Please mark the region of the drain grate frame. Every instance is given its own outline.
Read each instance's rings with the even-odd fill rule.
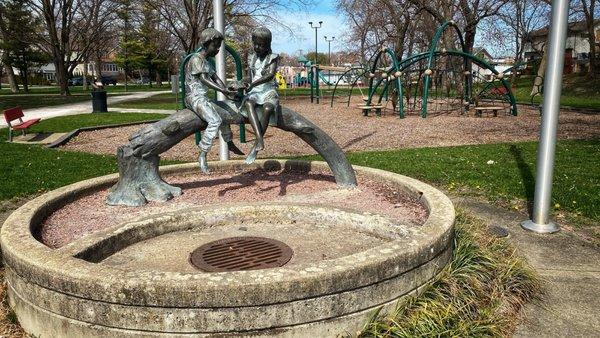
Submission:
[[[221,272],[254,270],[281,267],[290,261],[293,255],[293,250],[286,244],[282,242],[271,238],[248,236],[241,237],[230,237],[214,241],[204,244],[193,251],[190,255],[189,261],[195,268],[208,272]]]

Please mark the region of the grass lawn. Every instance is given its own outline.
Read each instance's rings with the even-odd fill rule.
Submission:
[[[64,151],[50,149],[36,145],[29,145],[6,142],[7,131],[4,127],[0,132],[0,171],[3,175],[3,181],[0,191],[0,200],[31,195],[50,190],[85,179],[112,173],[117,171],[116,158],[113,156]],[[166,116],[162,114],[124,113],[103,113],[99,114],[84,114],[52,118],[44,120],[31,129],[37,132],[67,132],[81,127],[143,121],[160,119]]]
[[[31,127],[29,131],[36,132],[67,132],[84,127],[108,125],[157,120],[169,116],[165,114],[141,113],[125,113],[109,112],[107,113],[93,113],[73,115],[44,119],[39,123]]]
[[[11,92],[7,85],[3,84],[2,89],[0,89],[0,95],[18,95],[41,94],[61,94],[58,86],[36,86],[30,87],[29,93],[24,93],[22,90],[15,94]],[[167,81],[160,86],[153,84],[152,88],[149,85],[129,84],[126,92],[151,91],[170,90],[171,86]],[[124,84],[119,84],[115,86],[111,85],[105,87],[106,91],[110,93],[126,93]],[[84,91],[82,86],[71,86],[69,89],[71,94],[90,94],[92,86],[90,86],[88,91]]]
[[[178,108],[178,104],[176,100],[176,95],[171,93],[163,93],[147,98],[112,104],[111,107],[117,108],[140,109],[163,109],[174,110]]]
[[[390,151],[351,153],[347,156],[353,164],[378,168],[417,178],[434,184],[455,193],[483,196],[493,202],[498,202],[506,206],[519,209],[523,207],[523,201],[532,202],[535,186],[535,167],[537,147],[536,141],[523,143],[413,149]],[[572,215],[585,217],[594,221],[600,221],[600,154],[600,139],[584,141],[580,140],[559,141],[557,147],[552,203],[556,214],[566,210]]]
[[[29,95],[7,96],[0,96],[0,110],[2,110],[18,106],[24,109],[36,108],[46,106],[54,106],[58,105],[82,102],[91,100],[90,94],[78,94],[65,97],[58,95]],[[91,111],[91,104],[90,109]]]
[[[591,80],[584,76],[572,74],[564,76],[563,83],[563,88],[561,96],[561,105],[579,108],[600,109],[600,80]],[[513,90],[517,102],[524,103],[530,103],[530,95],[533,84],[534,77],[530,76],[523,76],[515,82]],[[534,103],[541,103],[541,96],[536,96]]]

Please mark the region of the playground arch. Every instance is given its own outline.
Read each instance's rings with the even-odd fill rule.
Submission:
[[[404,94],[406,93],[406,102],[410,105],[411,80],[407,73],[417,74],[417,87],[421,87],[420,100],[420,117],[427,117],[429,110],[428,103],[435,76],[436,66],[442,58],[448,58],[462,62],[462,70],[460,75],[452,78],[461,78],[462,104],[463,109],[468,110],[471,104],[476,103],[482,98],[494,102],[501,101],[508,105],[509,113],[517,116],[517,105],[511,87],[505,79],[506,72],[500,73],[488,62],[472,54],[467,52],[462,33],[454,21],[448,21],[440,26],[436,31],[427,51],[409,56],[404,59],[398,59],[393,50],[386,48],[381,48],[371,58],[361,74],[357,74],[358,67],[350,69],[346,72],[354,71],[357,75],[351,84],[348,102],[348,106],[352,95],[352,90],[359,79],[367,77],[368,83],[368,95],[365,100],[365,106],[380,105],[384,97],[387,101],[391,86],[396,88],[395,94],[397,105],[397,113],[401,119],[405,116]],[[444,34],[448,30],[455,32],[458,38],[459,49],[439,49],[438,47]],[[473,78],[480,75],[472,73],[472,65],[476,65],[480,70],[489,71],[490,79],[479,79],[478,84],[484,84],[473,94]],[[387,55],[392,61],[388,68],[382,69],[379,64],[383,55]],[[331,101],[332,106],[339,81],[334,88]],[[449,70],[436,71],[440,72],[448,72]],[[379,98],[374,101],[377,94]],[[415,100],[417,95],[412,95]],[[455,73],[458,69],[452,69]]]

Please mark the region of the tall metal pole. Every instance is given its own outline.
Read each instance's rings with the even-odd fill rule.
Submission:
[[[329,66],[332,66],[331,59],[331,42],[335,40],[335,37],[331,37],[329,40],[326,35],[325,37],[324,35],[325,41],[329,42],[328,43],[328,60]],[[329,70],[328,73],[328,79],[329,83],[331,83],[331,70]],[[328,84],[329,87],[331,85],[329,84]]]
[[[310,26],[315,29],[315,47],[314,64],[313,81],[315,82],[316,92],[315,94],[316,96],[317,103],[319,103],[320,96],[319,87],[319,83],[318,70],[317,63],[318,57],[317,59],[318,53],[318,34],[317,32],[319,28],[321,28],[323,21],[318,21],[319,25],[313,25],[313,22],[309,22]]]
[[[521,223],[523,228],[539,233],[551,233],[559,231],[559,227],[548,218],[551,205],[551,197],[555,155],[557,127],[560,102],[566,38],[567,34],[569,7],[569,0],[552,0],[552,21],[550,28],[547,57],[547,68],[545,74],[542,119],[540,138],[537,157],[537,168],[534,201],[532,215],[532,219]]]
[[[225,25],[224,18],[224,0],[213,0],[213,6],[214,28],[224,35],[225,33],[224,29]],[[226,81],[225,62],[225,47],[223,41],[220,50],[215,59],[216,63],[216,70],[217,76],[225,82]],[[220,160],[229,160],[229,151],[227,143],[223,138],[219,130],[219,156]],[[217,92],[217,101],[224,101],[226,98],[223,93]]]

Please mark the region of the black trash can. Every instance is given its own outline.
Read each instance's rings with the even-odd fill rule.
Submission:
[[[93,111],[94,113],[99,112],[108,112],[107,107],[107,92],[103,90],[97,90],[91,92],[92,98],[92,105]]]

